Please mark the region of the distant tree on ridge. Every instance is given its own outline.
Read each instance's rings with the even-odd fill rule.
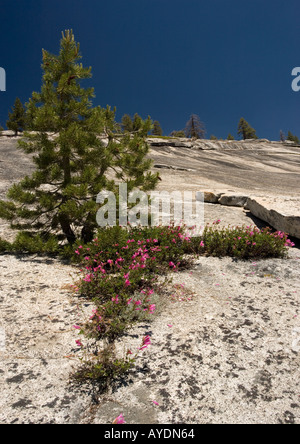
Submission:
[[[299,138],[291,133],[291,131],[288,132],[287,140],[292,141],[297,144],[300,144]]]
[[[244,118],[241,118],[238,125],[238,135],[242,137],[244,140],[249,139],[257,139],[256,131],[254,130]]]
[[[17,97],[10,113],[9,114],[8,119],[6,123],[8,129],[14,131],[16,137],[18,134],[18,132],[24,132],[22,131],[26,129],[26,118],[25,109],[22,104],[20,99]]]
[[[163,132],[159,122],[157,120],[153,122],[153,126],[152,135],[161,136],[163,135]]]
[[[186,125],[185,132],[186,137],[189,138],[203,139],[205,136],[206,131],[205,128],[204,124],[200,119],[198,115],[194,114],[192,114],[189,120]]]

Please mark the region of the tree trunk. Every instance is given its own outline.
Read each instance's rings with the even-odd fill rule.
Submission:
[[[71,227],[68,216],[64,214],[61,214],[59,217],[60,227],[61,225],[62,230],[65,235],[67,239],[69,244],[74,244],[76,240],[76,237],[74,232]]]
[[[74,232],[71,228],[70,220],[68,215],[64,213],[61,213],[59,217],[60,224],[63,231],[69,243],[70,244],[71,244],[75,243],[76,239],[75,233]],[[63,161],[64,179],[63,188],[66,188],[71,182],[71,177],[70,158],[67,154],[63,156]],[[64,197],[63,196],[62,203],[66,203],[68,199]]]
[[[81,234],[81,237],[84,243],[88,243],[92,242],[94,235],[94,231],[91,226],[87,225],[83,226]]]

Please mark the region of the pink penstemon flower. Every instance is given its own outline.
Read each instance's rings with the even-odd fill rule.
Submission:
[[[149,306],[149,312],[152,313],[156,310],[156,306],[157,305],[153,304]]]
[[[148,335],[144,337],[143,340],[142,345],[139,349],[139,350],[143,350],[147,348],[150,344],[151,346],[151,343],[150,336]]]
[[[121,414],[111,423],[115,425],[118,424],[124,424],[126,423],[124,418],[123,414]]]

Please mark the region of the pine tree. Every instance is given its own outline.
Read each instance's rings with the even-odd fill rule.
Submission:
[[[163,134],[163,132],[159,122],[154,120],[153,125],[152,135],[158,136],[162,136]]]
[[[300,144],[299,138],[291,133],[291,131],[288,132],[287,140],[292,141],[296,144]]]
[[[125,132],[132,132],[133,130],[133,123],[131,118],[130,115],[126,114],[124,115],[123,115],[121,123],[122,131]]]
[[[188,121],[186,125],[185,132],[186,137],[190,138],[203,139],[205,135],[205,127],[198,116],[194,114],[192,114],[189,121]]]
[[[146,142],[146,137],[151,128],[151,120],[142,121],[140,131],[133,135],[115,133],[115,112],[108,107],[104,110],[100,107],[93,108],[91,100],[94,95],[93,88],[82,89],[81,81],[91,77],[91,68],[84,68],[80,62],[81,56],[72,31],[68,30],[62,34],[59,56],[53,55],[43,49],[43,81],[40,93],[33,93],[29,103],[31,108],[35,107],[34,127],[38,130],[34,133],[25,133],[25,138],[18,143],[26,153],[33,153],[36,170],[31,177],[26,177],[20,182],[12,186],[8,193],[8,201],[0,201],[0,216],[12,221],[12,228],[32,230],[43,235],[54,231],[72,244],[79,238],[86,242],[90,241],[97,227],[96,216],[99,205],[95,202],[99,192],[105,189],[117,193],[118,189],[115,180],[107,177],[108,169],[115,171],[117,180],[128,183],[128,192],[137,187],[145,191],[153,189],[158,181],[158,174],[153,175],[150,171],[151,160],[146,158],[150,148]],[[108,138],[108,145],[103,143],[102,137]]]
[[[257,139],[256,131],[254,130],[244,118],[241,118],[238,125],[238,135],[242,137],[244,140],[249,139]]]
[[[136,113],[134,116],[133,121],[133,130],[134,132],[139,131],[142,127],[142,123],[143,121],[141,117]]]
[[[227,139],[228,140],[235,140],[233,136],[232,137],[231,133],[229,133]]]
[[[8,129],[14,131],[16,137],[18,134],[18,132],[22,132],[26,128],[25,109],[22,104],[20,99],[17,97],[13,106],[11,112],[9,112],[9,117],[6,124]]]

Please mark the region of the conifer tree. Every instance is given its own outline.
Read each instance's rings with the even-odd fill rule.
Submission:
[[[134,132],[139,131],[142,127],[142,123],[143,121],[141,117],[136,113],[135,114],[133,120],[133,130]]]
[[[163,134],[163,132],[159,122],[157,120],[153,122],[153,126],[152,135],[158,136],[162,136]]]
[[[22,104],[20,99],[17,97],[13,106],[11,112],[9,112],[9,117],[6,124],[8,129],[14,131],[16,136],[17,136],[19,131],[20,132],[24,131],[26,124],[25,113],[25,109]]]
[[[235,140],[233,136],[232,137],[231,133],[229,133],[227,139],[228,140]]]
[[[300,144],[299,138],[291,133],[291,131],[288,131],[288,133],[287,140],[292,141],[296,144]]]
[[[257,139],[256,131],[254,130],[244,118],[241,118],[238,125],[238,135],[242,137],[244,140],[249,139]]]
[[[131,118],[130,115],[126,114],[122,117],[121,125],[123,132],[132,132],[133,130],[133,123]]]
[[[31,230],[42,235],[53,232],[63,236],[72,245],[79,237],[85,242],[91,241],[96,227],[96,214],[99,207],[95,200],[99,192],[105,189],[117,193],[117,180],[128,183],[128,192],[137,187],[145,191],[153,189],[158,181],[158,174],[153,175],[150,171],[151,161],[145,157],[150,149],[146,142],[146,137],[151,128],[151,120],[142,121],[140,130],[135,134],[116,134],[115,110],[93,107],[91,100],[94,96],[93,88],[82,88],[81,81],[91,77],[91,68],[84,68],[80,62],[81,56],[72,31],[68,30],[62,33],[59,55],[53,55],[43,49],[43,81],[40,93],[34,92],[29,102],[29,107],[34,110],[34,121],[35,133],[25,132],[25,138],[19,142],[19,146],[27,153],[33,153],[36,170],[31,177],[26,177],[20,182],[12,186],[8,193],[8,201],[0,201],[0,217],[11,220],[13,228]],[[115,171],[116,179],[107,178],[108,169]],[[103,142],[104,136],[108,143]]]
[[[185,132],[186,137],[190,138],[203,139],[205,135],[205,127],[203,123],[200,119],[198,115],[192,114],[189,121],[188,121],[186,125]]]

